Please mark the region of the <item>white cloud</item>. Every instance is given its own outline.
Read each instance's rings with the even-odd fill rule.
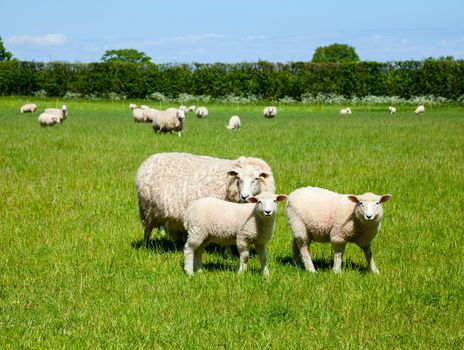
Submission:
[[[27,35],[15,35],[5,39],[5,43],[12,45],[24,45],[45,46],[53,46],[64,45],[67,41],[66,35],[60,34],[48,34],[43,36]]]

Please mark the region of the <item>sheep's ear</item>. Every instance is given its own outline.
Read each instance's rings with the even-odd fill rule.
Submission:
[[[287,199],[287,195],[283,194],[280,194],[276,196],[276,200],[277,202],[284,201]]]
[[[268,178],[270,175],[268,172],[262,171],[261,171],[259,176],[263,178],[264,179]]]
[[[379,202],[382,203],[386,202],[391,199],[392,195],[388,194],[385,194],[381,196]]]
[[[250,196],[252,197],[248,197],[247,200],[248,203],[257,203],[258,201],[258,199],[254,196]]]
[[[235,170],[231,170],[227,172],[227,174],[233,176],[237,176],[238,174],[239,173]]]
[[[348,195],[347,198],[351,201],[355,203],[359,203],[359,200],[357,196],[355,195]]]

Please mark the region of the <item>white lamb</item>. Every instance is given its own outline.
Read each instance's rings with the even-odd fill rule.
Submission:
[[[228,125],[226,125],[226,128],[230,130],[236,131],[237,130],[241,127],[241,123],[240,119],[236,114],[229,119]]]
[[[45,113],[41,113],[38,118],[39,124],[43,127],[48,126],[52,126],[56,124],[61,122],[61,121],[60,117],[54,114],[43,112]]]
[[[344,108],[340,110],[340,114],[343,115],[351,115],[352,113],[351,109],[348,107],[346,108]]]
[[[416,109],[415,112],[416,114],[420,114],[425,112],[425,107],[423,105],[419,105]]]
[[[159,132],[165,133],[174,131],[177,132],[179,137],[181,136],[181,131],[182,131],[185,118],[185,114],[182,110],[174,109],[169,109],[164,111],[156,111],[154,114],[152,125],[154,133]]]
[[[296,190],[289,195],[286,209],[287,215],[287,220],[293,235],[293,260],[298,264],[302,263],[307,271],[316,272],[308,248],[312,241],[321,242],[330,242],[334,253],[334,263],[333,270],[337,273],[341,272],[342,256],[347,242],[352,242],[358,245],[364,252],[370,271],[379,273],[372,256],[371,242],[380,229],[383,212],[382,204],[390,199],[391,195],[387,194],[380,196],[369,192],[362,195],[345,195],[314,187],[304,187]]]
[[[271,169],[267,163],[260,159],[249,157],[241,157],[235,160],[230,160],[194,155],[186,153],[158,153],[145,160],[138,169],[135,182],[138,196],[139,209],[142,226],[144,230],[145,245],[148,246],[152,229],[162,227],[169,232],[174,239],[180,240],[186,233],[183,222],[186,209],[190,203],[197,199],[205,197],[213,197],[233,202],[244,202],[249,196],[256,195],[264,191],[274,192],[275,188]]]
[[[277,195],[270,192],[264,192],[256,196],[247,197],[247,204],[234,203],[211,197],[202,198],[192,202],[186,211],[184,226],[188,232],[188,236],[184,251],[185,258],[184,269],[188,275],[193,275],[194,270],[202,270],[202,251],[210,242],[225,245],[237,245],[240,256],[240,266],[238,272],[242,273],[246,270],[249,256],[249,245],[254,244],[261,261],[261,270],[264,275],[270,275],[266,262],[266,245],[273,235],[277,208],[277,202],[286,200],[287,196],[282,194]]]
[[[46,108],[44,112],[46,113],[53,114],[59,117],[61,121],[63,121],[67,118],[68,114],[68,110],[66,105],[63,105],[59,108]]]
[[[389,105],[388,110],[390,114],[396,114],[396,108],[392,106],[390,106]]]
[[[263,116],[266,118],[272,118],[276,117],[277,113],[277,110],[275,106],[268,106],[263,109]]]
[[[205,107],[198,107],[195,112],[197,117],[200,119],[205,118],[208,116],[208,109]]]
[[[32,113],[36,111],[37,109],[37,105],[33,103],[29,104],[26,104],[21,107],[20,110],[21,113]]]
[[[137,105],[133,103],[130,103],[129,106],[130,110],[132,111],[137,108]]]

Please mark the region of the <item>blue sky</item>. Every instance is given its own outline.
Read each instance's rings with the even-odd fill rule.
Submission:
[[[7,49],[18,59],[41,61],[96,62],[109,49],[133,48],[145,52],[156,63],[179,62],[235,62],[265,60],[274,62],[309,61],[317,47],[337,42],[354,46],[361,60],[392,61],[452,55],[456,58],[464,58],[464,0],[427,1],[407,0],[374,1],[356,0],[334,1],[288,0],[284,1],[262,0],[207,1],[203,0],[184,1],[176,0],[154,1],[82,0],[77,1],[55,0],[4,0],[0,5],[0,34]]]

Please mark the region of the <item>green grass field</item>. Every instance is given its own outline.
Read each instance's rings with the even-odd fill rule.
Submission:
[[[261,116],[262,106],[208,106],[211,114],[203,121],[189,113],[182,138],[174,134],[154,135],[149,124],[134,124],[126,102],[66,102],[71,115],[63,125],[42,129],[37,122],[39,113],[21,115],[18,108],[27,100],[3,97],[0,102],[0,348],[136,348],[329,349],[333,348],[410,349],[464,349],[464,262],[463,258],[464,160],[464,107],[428,108],[424,115],[415,116],[413,107],[399,107],[396,117],[387,115],[386,106],[353,106],[353,116],[343,117],[338,114],[339,106],[282,106],[276,119],[267,121]],[[135,173],[142,161],[154,152],[179,151],[232,159],[243,155],[261,157],[272,166],[278,192],[287,194],[299,187],[313,185],[344,193],[392,193],[393,199],[384,205],[385,213],[381,231],[373,243],[374,256],[381,275],[368,274],[362,251],[349,244],[344,256],[343,273],[336,276],[332,271],[331,245],[313,244],[312,251],[318,275],[309,274],[291,264],[291,236],[286,222],[284,206],[280,203],[275,234],[268,246],[269,279],[259,274],[259,258],[252,253],[247,274],[237,276],[238,257],[225,258],[221,252],[210,251],[202,255],[206,270],[190,279],[183,272],[183,252],[155,231],[151,249],[142,248],[143,235],[139,221],[134,181]],[[242,118],[242,130],[233,134],[224,127],[233,113]],[[39,101],[39,110],[63,101]]]

